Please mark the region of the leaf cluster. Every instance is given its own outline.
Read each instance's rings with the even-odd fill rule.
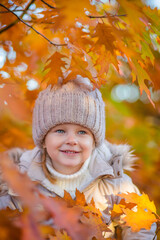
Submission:
[[[159,34],[160,30],[159,21],[159,13],[157,9],[153,10],[146,6],[140,1],[118,0],[116,4],[111,1],[104,3],[98,0],[94,1],[84,0],[83,1],[73,0],[66,1],[62,0],[49,1],[33,0],[20,2],[15,0],[11,1],[3,0],[0,5],[0,22],[1,46],[4,50],[6,55],[5,63],[2,70],[10,75],[9,79],[16,83],[17,75],[21,83],[29,78],[39,78],[38,83],[55,84],[61,77],[65,82],[75,78],[78,75],[89,78],[95,87],[99,87],[109,81],[108,74],[109,69],[113,66],[116,72],[123,77],[122,67],[127,61],[128,69],[130,72],[130,80],[139,84],[141,93],[144,89],[150,99],[150,93],[148,87],[151,85],[159,89],[159,81],[156,76],[159,70]],[[13,57],[10,57],[12,51],[17,55]],[[1,81],[6,84],[6,79]],[[43,64],[40,68],[40,60]]]

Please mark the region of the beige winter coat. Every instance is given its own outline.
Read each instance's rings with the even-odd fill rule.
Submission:
[[[84,192],[87,201],[90,202],[93,197],[97,207],[102,211],[106,209],[107,206],[111,207],[114,203],[114,195],[115,195],[121,192],[135,192],[140,194],[139,190],[132,182],[131,178],[125,174],[124,174],[123,170],[131,170],[131,167],[135,159],[130,150],[130,146],[126,145],[119,145],[111,144],[107,141],[100,147],[95,149],[92,155],[89,167],[90,178],[82,185],[78,187],[80,191]],[[56,193],[52,191],[49,185],[44,184],[46,178],[39,163],[41,159],[42,154],[40,149],[36,147],[32,150],[27,151],[23,152],[23,151],[17,148],[9,152],[10,157],[13,159],[16,164],[18,164],[21,172],[27,172],[28,176],[33,180],[39,182],[38,188],[44,195],[49,196],[56,196]],[[154,223],[150,231],[144,230],[139,231],[141,232],[135,233],[131,232],[130,228],[126,227],[122,229],[122,240],[152,240],[155,234],[156,229],[156,225]],[[4,208],[8,206],[13,209],[18,208],[17,203],[11,191],[10,192],[6,189],[5,184],[0,184],[0,209]],[[106,202],[106,195],[110,201]],[[106,216],[106,223],[108,220],[108,216]]]

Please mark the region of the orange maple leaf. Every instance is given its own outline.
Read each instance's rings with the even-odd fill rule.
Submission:
[[[89,212],[87,215],[87,217],[84,215],[82,216],[80,220],[82,220],[80,221],[86,225],[90,226],[92,230],[92,235],[89,236],[92,237],[90,236],[95,237],[97,237],[95,238],[99,240],[103,240],[105,239],[102,234],[102,232],[111,232],[111,231],[108,227],[105,222],[103,222],[102,218],[101,218],[98,216]]]
[[[94,40],[96,41],[95,46],[99,45],[98,46],[98,47],[104,45],[107,51],[110,51],[113,55],[115,48],[116,50],[114,43],[116,39],[115,38],[113,34],[112,33],[112,27],[107,25],[103,23],[102,25],[102,23],[98,23],[96,27],[95,32],[92,36],[93,37],[97,39],[98,40]]]
[[[85,206],[86,205],[86,201],[85,198],[84,193],[82,193],[76,189],[76,205]]]
[[[119,217],[123,214],[123,209],[127,209],[125,208],[131,209],[137,205],[134,203],[128,202],[130,203],[125,202],[124,198],[123,200],[122,198],[119,204],[114,204],[113,206],[113,210],[111,211],[111,215],[112,219]]]
[[[48,84],[52,84],[53,85],[58,83],[59,76],[60,77],[64,78],[63,77],[62,67],[65,68],[65,64],[66,64],[64,60],[62,60],[62,58],[66,58],[66,56],[58,52],[56,52],[47,60],[46,65],[44,69],[44,71],[47,70],[47,74],[45,76],[45,81],[49,82],[48,83]]]
[[[149,199],[148,195],[144,193],[141,195],[139,195],[135,193],[127,193],[129,194],[121,193],[123,194],[118,194],[118,196],[125,198],[127,202],[132,203],[138,204],[137,205],[138,207],[143,209],[147,209],[148,211],[156,213],[156,208],[154,202],[149,200]]]
[[[81,75],[83,77],[87,77],[92,83],[93,81],[93,77],[91,73],[88,69],[88,62],[84,60],[84,57],[81,53],[80,55],[73,53],[72,56],[71,65],[70,63],[70,68],[68,69],[68,73],[70,70],[70,72],[66,78],[65,81],[66,82],[70,80],[76,79],[77,75]]]
[[[76,205],[75,203],[75,199],[74,201],[71,196],[68,192],[64,190],[64,195],[63,199],[64,199],[68,206],[68,207],[72,207]]]
[[[144,228],[148,230],[150,229],[152,224],[157,221],[155,215],[149,212],[147,212],[140,208],[138,208],[137,211],[133,211],[129,209],[124,209],[123,212],[127,215],[122,219],[126,222],[125,224],[126,226],[130,226],[132,230],[133,231],[137,232]]]
[[[91,12],[95,12],[95,5],[91,5],[91,1],[87,0],[80,0],[82,1],[76,0],[67,0],[69,1],[63,0],[58,0],[60,1],[55,1],[58,9],[60,9],[60,15],[63,19],[63,27],[67,27],[67,29],[70,25],[74,25],[75,23],[75,19],[82,16],[83,17],[87,16],[86,15],[86,12],[87,10]]]

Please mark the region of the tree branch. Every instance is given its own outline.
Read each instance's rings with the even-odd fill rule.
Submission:
[[[0,30],[0,34],[7,30],[19,22],[19,19],[16,20],[2,29]],[[32,0],[28,5],[22,14],[21,16],[22,18],[27,10],[28,10],[32,3],[34,3],[35,0]],[[1,6],[7,10],[7,12],[11,12],[13,14],[17,17],[16,13],[15,15],[14,12],[7,8],[2,4],[0,2],[0,6]]]
[[[53,9],[55,9],[57,8],[49,4],[43,0],[40,1],[42,2],[49,7]]]
[[[68,44],[58,44],[54,43],[51,41],[45,36],[38,31],[33,27],[26,22],[24,21],[18,16],[8,8],[2,4],[0,2],[0,6],[4,7],[4,8],[10,12],[17,17],[17,19],[27,26],[28,27],[30,28],[38,34],[40,35],[45,39],[51,44],[55,46],[65,46]]]
[[[108,16],[106,15],[96,16],[88,15],[89,18],[108,18]],[[110,17],[118,17],[127,16],[127,14],[122,14],[118,15],[110,15]]]
[[[12,12],[23,12],[25,10],[16,9],[18,10],[12,10]],[[7,11],[0,11],[0,14],[5,13],[9,13],[9,11],[5,10]]]
[[[36,24],[34,23],[39,24],[50,24],[51,25],[56,23],[54,22],[46,22],[48,21],[44,22],[46,21],[38,22],[35,20],[27,20],[24,22],[31,23]]]

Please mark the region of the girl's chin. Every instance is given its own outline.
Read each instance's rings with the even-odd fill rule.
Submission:
[[[76,165],[70,165],[72,164],[68,165],[62,166],[61,170],[57,170],[59,169],[56,170],[62,174],[69,175],[70,175],[75,173],[79,171],[82,166],[82,165],[83,164],[79,165],[74,166]]]

